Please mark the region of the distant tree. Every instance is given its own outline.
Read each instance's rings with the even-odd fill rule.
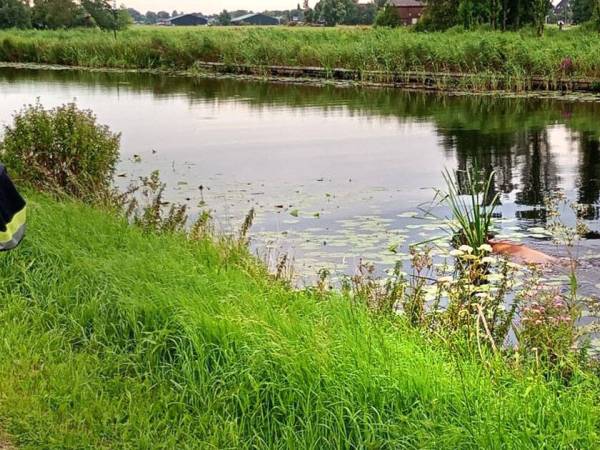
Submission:
[[[180,14],[177,10],[173,10],[171,14],[171,17],[176,17],[180,15]]]
[[[594,7],[595,0],[573,0],[572,3],[573,17],[573,21],[578,24],[584,23],[592,19]]]
[[[315,11],[309,8],[304,10],[304,21],[308,23],[314,23],[315,21]]]
[[[424,14],[417,26],[417,30],[429,30],[434,31],[447,29],[456,26],[463,26],[466,30],[481,26],[485,26],[495,29],[518,29],[531,24],[539,34],[543,33],[545,21],[551,10],[552,5],[549,0],[427,0]],[[592,0],[575,0],[579,1],[594,1]]]
[[[124,29],[131,23],[132,19],[127,10],[123,8],[114,9],[113,2],[109,0],[81,0],[81,5],[94,21],[97,26],[104,30],[111,30],[115,31]]]
[[[460,24],[461,17],[457,13],[459,10],[460,4],[460,0],[428,0],[426,9],[422,17],[417,26],[417,30],[428,30],[435,31],[444,30]]]
[[[157,16],[156,12],[151,11],[147,11],[145,15],[145,22],[148,24],[156,24],[158,20],[158,16]]]
[[[595,30],[596,31],[600,33],[600,0],[595,0],[593,8],[592,17],[591,21],[592,25]]]
[[[230,25],[231,23],[232,18],[230,14],[227,10],[224,10],[218,15],[217,20],[218,24],[224,26]]]
[[[164,11],[160,11],[157,13],[157,17],[159,20],[163,20],[168,19],[170,18],[170,14],[168,12]]]
[[[356,14],[357,3],[352,0],[320,0],[315,6],[315,13],[318,20],[323,21],[326,25],[331,26],[342,23],[349,19]]]
[[[32,17],[32,23],[35,28],[46,28],[50,29],[67,28],[77,26],[82,26],[88,24],[85,12],[81,6],[77,4],[72,0],[36,0],[31,11]]]
[[[533,24],[535,28],[537,36],[542,36],[544,32],[545,23],[546,17],[549,11],[552,6],[550,0],[533,0],[532,10],[533,14]]]
[[[383,27],[397,27],[401,25],[401,21],[399,15],[393,6],[389,5],[385,5],[384,7],[379,10],[375,18],[374,26]]]
[[[145,22],[146,18],[142,13],[133,8],[127,8],[127,11],[132,20],[137,23],[141,23]]]
[[[22,0],[0,0],[0,28],[31,28],[31,12],[29,6]]]

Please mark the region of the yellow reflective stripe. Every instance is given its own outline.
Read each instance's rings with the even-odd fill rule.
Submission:
[[[25,207],[14,215],[13,219],[6,226],[6,231],[0,232],[0,243],[7,242],[12,240],[14,234],[25,224],[26,220],[26,207]]]

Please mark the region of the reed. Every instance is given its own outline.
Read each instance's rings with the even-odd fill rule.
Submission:
[[[0,61],[53,64],[106,68],[194,71],[198,62],[219,62],[235,68],[242,65],[263,66],[288,66],[350,69],[364,75],[358,79],[372,79],[371,71],[379,72],[382,82],[392,75],[410,72],[465,75],[456,87],[456,80],[441,76],[435,78],[439,87],[453,86],[458,88],[488,90],[500,86],[522,91],[530,87],[532,77],[542,77],[551,89],[559,79],[585,78],[595,80],[600,79],[600,44],[596,34],[577,29],[561,32],[550,28],[542,39],[527,30],[519,32],[472,31],[468,32],[416,33],[401,29],[339,27],[334,29],[230,27],[194,29],[159,29],[151,27],[135,27],[119,34],[117,39],[104,32],[91,30],[27,31],[8,30],[0,32]],[[568,72],[564,63],[569,60]]]

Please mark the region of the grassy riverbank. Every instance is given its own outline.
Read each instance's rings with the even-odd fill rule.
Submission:
[[[542,77],[550,88],[556,80],[581,78],[600,81],[600,41],[597,34],[577,29],[562,32],[550,28],[541,39],[527,31],[506,33],[487,31],[433,33],[414,33],[404,29],[338,28],[333,29],[287,28],[240,28],[162,29],[147,27],[136,27],[120,33],[116,41],[109,33],[89,30],[47,31],[0,31],[0,61],[11,62],[55,64],[75,66],[137,69],[196,70],[199,62],[217,62],[233,67],[247,65],[312,67],[349,69],[360,74],[381,70],[381,79],[385,80],[387,75],[410,72],[449,73],[469,76],[461,82],[467,87],[484,89],[499,85],[515,89],[526,89],[532,77]],[[449,81],[439,76],[434,82],[442,86]]]
[[[105,212],[71,201],[57,201],[29,191],[31,219],[27,239],[16,252],[0,255],[0,385],[0,427],[18,447],[29,448],[318,448],[594,448],[598,442],[600,386],[593,375],[575,375],[568,383],[543,376],[534,370],[509,368],[504,362],[483,362],[466,350],[422,337],[398,319],[377,317],[335,295],[320,299],[316,294],[293,291],[269,279],[243,248],[225,246],[209,241],[191,242],[178,234],[150,235]]]

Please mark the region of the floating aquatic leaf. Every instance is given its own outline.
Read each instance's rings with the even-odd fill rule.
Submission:
[[[290,215],[294,217],[298,217],[299,215],[299,211],[296,209],[292,209],[294,210],[290,211]]]
[[[410,212],[405,212],[397,215],[397,217],[404,218],[413,218],[418,216],[418,213],[416,212],[408,211]]]

